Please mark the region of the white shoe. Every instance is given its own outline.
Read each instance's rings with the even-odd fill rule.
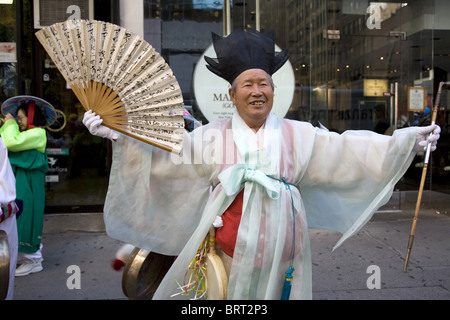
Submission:
[[[25,276],[29,275],[29,274],[41,272],[43,269],[42,265],[42,261],[33,261],[30,260],[26,261],[18,267],[16,269],[15,275],[16,277]]]

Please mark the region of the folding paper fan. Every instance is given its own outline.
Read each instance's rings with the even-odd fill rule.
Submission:
[[[183,115],[184,109],[181,89],[170,67],[155,49],[147,42],[138,36],[117,25],[100,21],[82,20],[71,20],[49,26],[35,34],[85,109],[95,111],[103,120],[103,125],[124,134],[168,151],[179,154],[181,151],[184,123]]]

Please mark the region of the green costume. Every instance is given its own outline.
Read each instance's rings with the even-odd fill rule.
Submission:
[[[16,180],[17,198],[18,202],[23,202],[23,210],[17,221],[18,226],[19,248],[19,252],[28,253],[34,253],[38,251],[40,246],[43,229],[43,225],[45,205],[45,176],[48,171],[48,159],[46,153],[47,138],[45,129],[35,128],[22,132],[19,131],[19,127],[15,120],[7,120],[0,130],[0,134],[9,152],[9,158]]]

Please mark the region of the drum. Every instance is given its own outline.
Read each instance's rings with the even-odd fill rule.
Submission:
[[[161,282],[174,262],[175,257],[162,255],[139,248],[135,248],[132,252],[124,269],[122,280],[122,288],[125,295],[129,298],[135,300],[151,300]],[[215,245],[215,228],[211,228],[209,236],[209,249],[205,259],[207,285],[206,298],[209,300],[227,300],[227,295],[228,277],[222,260],[216,252]]]
[[[9,244],[7,234],[2,230],[0,230],[0,300],[5,300],[7,296],[9,287],[10,271],[10,259]]]
[[[227,300],[228,277],[222,260],[216,252],[215,231],[214,227],[210,229],[209,242],[209,251],[206,257],[205,264],[206,264],[207,284],[207,300]]]

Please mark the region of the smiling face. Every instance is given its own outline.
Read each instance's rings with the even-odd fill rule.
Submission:
[[[232,88],[230,90],[230,96],[232,101],[236,107],[239,114],[249,127],[256,131],[258,131],[265,122],[273,107],[274,93],[273,83],[269,75],[264,70],[258,69],[251,69],[243,72],[235,81]]]

